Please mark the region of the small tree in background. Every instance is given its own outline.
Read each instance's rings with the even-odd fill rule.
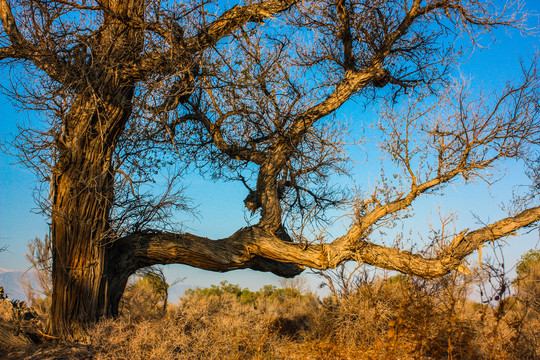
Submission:
[[[31,264],[31,268],[27,272],[24,282],[27,298],[33,310],[37,313],[39,322],[39,328],[46,329],[46,324],[50,314],[50,310],[52,299],[52,249],[51,238],[46,234],[44,239],[36,238],[32,240],[28,243],[28,251],[25,255],[26,260]],[[34,282],[37,287],[32,286]]]
[[[540,263],[540,250],[531,249],[527,252],[521,256],[520,260],[516,266],[516,272],[519,278],[527,277]]]
[[[145,269],[136,275],[132,283],[128,283],[126,290],[124,294],[121,306],[121,314],[133,319],[142,318],[149,318],[166,315],[169,285],[166,281],[163,271],[158,268],[153,267]]]
[[[514,286],[517,288],[516,297],[519,301],[523,303],[525,309],[532,314],[529,315],[540,321],[540,250],[530,250],[522,256],[520,261],[516,267],[516,271],[518,276],[514,281]]]

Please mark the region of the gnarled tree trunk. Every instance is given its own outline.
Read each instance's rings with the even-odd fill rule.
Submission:
[[[55,166],[52,188],[53,202],[52,223],[53,261],[53,296],[51,326],[54,333],[62,335],[72,333],[71,324],[82,324],[95,321],[103,316],[116,315],[120,298],[130,273],[116,266],[115,259],[117,253],[112,245],[113,235],[110,226],[110,213],[114,196],[114,175],[112,167],[113,151],[131,111],[130,103],[133,92],[133,86],[125,86],[113,92],[114,96],[97,101],[84,95],[78,96],[66,118],[62,136],[57,141],[60,152],[58,161]],[[110,88],[114,85],[104,79],[103,84],[107,84]],[[79,130],[86,127],[86,131]]]
[[[117,315],[119,302],[129,276],[134,270],[122,268],[117,262],[119,252],[114,246],[114,233],[111,228],[110,214],[114,198],[114,180],[113,157],[118,142],[132,113],[135,80],[123,72],[118,64],[133,65],[138,63],[143,45],[141,29],[128,27],[122,19],[141,20],[144,9],[142,0],[105,1],[108,12],[104,13],[101,35],[85,46],[91,45],[93,56],[80,64],[76,70],[82,80],[74,79],[70,85],[77,94],[70,106],[70,110],[62,120],[62,130],[56,141],[58,157],[53,169],[52,194],[52,246],[53,264],[52,275],[53,285],[51,327],[52,332],[63,337],[68,337],[77,333],[77,328],[96,321],[103,316]]]

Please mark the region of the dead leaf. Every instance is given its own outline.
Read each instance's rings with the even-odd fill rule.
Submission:
[[[480,245],[478,249],[479,259],[479,267],[482,267],[482,263],[481,259],[482,255],[482,249],[483,247],[487,247],[487,245]]]

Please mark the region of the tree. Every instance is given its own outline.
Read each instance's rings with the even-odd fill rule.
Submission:
[[[165,315],[167,310],[168,293],[170,285],[166,281],[163,271],[158,268],[147,268],[142,270],[137,278],[132,282],[128,284],[122,301],[124,310],[128,312],[130,318],[145,317],[147,318]]]
[[[531,272],[531,269],[537,266],[540,262],[540,250],[531,249],[527,252],[521,256],[520,262],[516,265],[516,271],[518,278],[527,276],[528,273]]]
[[[502,26],[524,27],[517,8],[492,12],[492,5],[478,0],[399,1],[357,0],[320,1],[270,0],[234,6],[225,11],[210,1],[171,4],[138,0],[24,0],[13,3],[0,0],[1,37],[0,60],[21,78],[12,78],[11,96],[23,107],[38,110],[49,120],[46,129],[27,129],[18,136],[19,156],[50,183],[50,196],[41,203],[51,219],[53,293],[51,331],[65,337],[103,316],[115,316],[128,277],[139,269],[156,264],[181,263],[217,272],[249,267],[291,278],[307,268],[329,269],[350,260],[429,278],[464,269],[463,259],[488,241],[494,241],[540,220],[540,207],[531,205],[501,220],[472,231],[464,230],[441,242],[441,250],[431,257],[377,244],[369,239],[373,230],[397,218],[422,194],[440,191],[444,185],[461,177],[467,180],[484,176],[503,159],[523,156],[538,140],[538,75],[535,66],[525,67],[522,83],[508,87],[497,97],[470,99],[465,86],[453,93],[440,90],[447,84],[450,67],[461,54],[448,39],[458,33],[468,34],[473,41],[483,32]],[[224,239],[214,240],[168,228],[167,218],[174,209],[187,209],[175,175],[162,195],[152,197],[144,187],[158,169],[175,165],[178,171],[195,168],[216,178],[242,182],[248,189],[245,205],[259,220]],[[342,134],[345,128],[331,118],[351,98],[369,102],[388,100],[389,105],[379,127],[388,140],[382,147],[401,170],[398,185],[385,181],[370,194],[350,194],[328,184],[334,174],[348,172]],[[347,203],[352,206],[351,224],[345,236],[313,242],[305,233],[311,224],[324,220],[325,209]],[[415,100],[399,112],[392,104],[409,92]]]

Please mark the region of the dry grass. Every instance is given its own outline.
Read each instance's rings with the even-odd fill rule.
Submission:
[[[27,344],[20,344],[18,352],[12,348],[9,358],[48,359],[311,359],[539,359],[540,327],[539,285],[540,265],[531,267],[526,277],[515,282],[515,295],[491,304],[477,304],[466,299],[474,283],[464,276],[450,275],[435,281],[427,281],[400,276],[360,283],[346,298],[328,297],[320,301],[316,296],[291,288],[280,290],[269,286],[254,293],[229,284],[191,291],[177,304],[169,305],[166,312],[156,311],[161,306],[155,302],[145,311],[139,291],[137,297],[124,304],[124,315],[115,320],[105,320],[88,330],[87,336],[81,343],[59,346],[31,347]],[[15,323],[20,320],[7,303],[0,303],[0,321]]]

